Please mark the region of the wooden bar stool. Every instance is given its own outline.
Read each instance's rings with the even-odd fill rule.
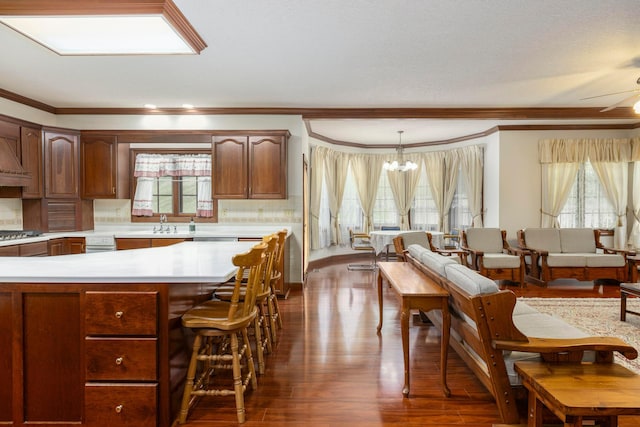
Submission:
[[[284,280],[284,273],[283,269],[284,261],[283,259],[286,239],[288,232],[287,230],[282,230],[276,233],[278,237],[277,252],[272,275],[269,283],[270,291],[267,307],[269,312],[271,336],[271,340],[274,345],[277,341],[277,329],[282,329],[283,325],[282,316],[281,317],[278,301],[276,287],[279,282]]]
[[[276,260],[278,239],[277,235],[268,235],[263,237],[263,242],[267,244],[267,248],[265,252],[266,260],[256,297],[256,303],[258,311],[253,327],[250,331],[255,338],[256,348],[256,353],[258,361],[258,374],[265,374],[265,355],[272,352],[272,345],[270,327],[270,310],[268,309],[269,299],[271,293],[270,284],[273,273]],[[234,291],[233,287],[227,285],[223,285],[214,292],[215,297],[224,301],[229,301]],[[240,293],[240,301],[244,300],[246,282],[246,277],[244,278]],[[204,306],[210,303],[215,304],[215,300],[211,302],[205,302]]]
[[[256,298],[265,265],[267,244],[262,242],[246,253],[235,255],[232,260],[234,265],[238,267],[233,294],[230,301],[210,301],[188,310],[182,317],[183,326],[192,329],[195,333],[192,355],[188,369],[178,423],[185,424],[189,409],[193,406],[198,398],[204,396],[220,396],[235,395],[238,423],[245,423],[244,393],[250,383],[254,390],[258,388],[247,329],[257,316]],[[233,370],[233,389],[209,389],[210,377],[215,369],[229,369]],[[244,302],[240,301],[241,287],[244,275],[247,270],[249,271],[245,289]],[[243,377],[242,367],[246,369]]]

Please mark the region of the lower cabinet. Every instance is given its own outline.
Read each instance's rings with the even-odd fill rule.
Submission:
[[[116,249],[118,250],[137,249],[155,247],[160,247],[167,246],[187,241],[193,240],[189,238],[116,238]]]
[[[125,283],[0,283],[0,348],[13,350],[0,352],[0,424],[15,427],[42,425],[105,427],[171,427],[177,415],[190,352],[179,319],[183,312],[211,296],[211,290],[199,283]]]
[[[85,387],[85,400],[86,426],[95,427],[115,426],[133,427],[157,426],[157,384],[123,384],[101,383],[88,383]]]

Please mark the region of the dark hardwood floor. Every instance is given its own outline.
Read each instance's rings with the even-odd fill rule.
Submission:
[[[493,399],[454,351],[449,352],[448,383],[452,393],[450,398],[443,397],[439,379],[439,357],[440,333],[433,326],[423,323],[415,315],[410,331],[411,374],[412,386],[409,398],[402,398],[403,367],[398,304],[393,292],[387,287],[384,292],[384,323],[381,335],[376,334],[378,308],[375,274],[371,272],[350,272],[344,263],[311,269],[304,290],[293,290],[286,300],[279,301],[285,325],[272,354],[268,355],[265,375],[258,377],[258,390],[246,392],[246,426],[303,426],[318,427],[341,426],[357,427],[384,426],[466,426],[489,427],[500,421]],[[546,288],[530,285],[524,289],[508,286],[519,295],[546,297],[619,297],[617,286],[570,281],[555,283]],[[203,397],[190,414],[187,426],[210,427],[236,425],[234,397]],[[621,418],[621,426],[638,426],[638,418]]]

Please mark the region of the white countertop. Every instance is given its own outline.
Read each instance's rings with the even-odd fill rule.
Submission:
[[[249,250],[256,242],[186,242],[164,247],[48,257],[0,257],[0,283],[54,283],[171,283],[224,282],[234,276],[236,270],[231,261],[232,255]]]
[[[291,233],[290,227],[284,226],[260,226],[235,224],[213,225],[198,225],[195,233],[188,233],[188,224],[176,224],[178,231],[174,233],[174,224],[169,224],[171,233],[153,233],[154,224],[149,223],[142,225],[125,225],[85,231],[50,233],[46,233],[39,236],[14,240],[0,241],[0,246],[5,246],[36,242],[45,241],[55,238],[64,237],[85,237],[112,236],[116,238],[179,238],[210,239],[253,238],[259,237],[285,229]]]

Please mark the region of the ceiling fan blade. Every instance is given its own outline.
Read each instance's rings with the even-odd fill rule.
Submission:
[[[603,94],[600,95],[583,98],[579,99],[582,100],[586,100],[598,98],[608,96],[621,94],[635,92],[640,92],[640,89],[633,89],[635,90],[630,90],[618,92]]]
[[[640,96],[640,94],[635,94],[633,95],[628,97],[604,109],[600,110],[600,112],[604,112],[609,111],[617,107],[622,105],[635,98]]]

